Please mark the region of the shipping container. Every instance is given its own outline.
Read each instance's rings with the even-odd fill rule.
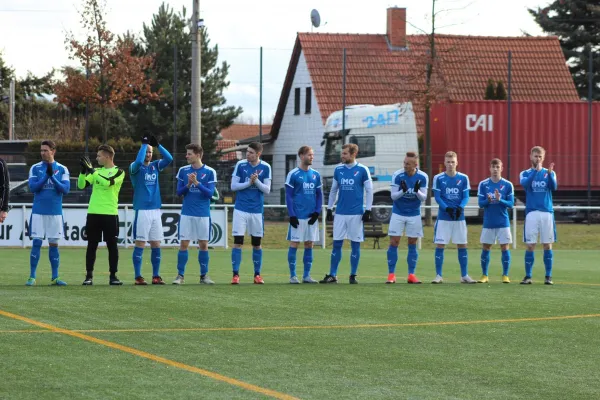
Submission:
[[[591,158],[589,154],[588,104],[584,102],[512,102],[510,132],[508,128],[508,103],[504,101],[475,101],[471,102],[437,104],[431,111],[432,164],[435,173],[444,171],[444,154],[450,150],[458,153],[458,170],[469,176],[472,191],[476,191],[478,183],[489,176],[489,161],[494,158],[502,159],[504,166],[503,176],[513,182],[516,191],[522,198],[522,189],[519,184],[520,171],[530,168],[529,154],[533,145],[546,148],[545,167],[555,162],[559,191],[554,195],[555,200],[568,198],[579,204],[587,198],[588,180],[588,162],[591,160],[591,186],[595,203],[600,200],[600,103],[592,104]]]

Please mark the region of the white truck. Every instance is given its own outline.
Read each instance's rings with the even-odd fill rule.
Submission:
[[[320,170],[324,183],[326,196],[328,195],[334,169],[340,162],[341,149],[343,144],[352,143],[359,145],[358,161],[369,168],[373,180],[374,192],[374,205],[392,205],[390,188],[393,172],[403,168],[403,160],[407,151],[413,151],[418,153],[418,136],[415,116],[411,102],[378,106],[370,105],[358,105],[346,107],[345,118],[345,124],[342,123],[342,110],[334,112],[327,118],[323,139],[320,145],[325,146],[323,161],[323,166]],[[391,208],[374,208],[372,216],[374,221],[388,223],[391,216]],[[478,210],[466,210],[465,216],[478,216]],[[477,205],[477,198],[471,198],[468,205]],[[475,187],[479,182],[471,182],[471,187]],[[437,209],[433,208],[432,215],[437,215]],[[436,205],[435,199],[432,198],[432,205]],[[429,176],[431,186],[433,176]]]

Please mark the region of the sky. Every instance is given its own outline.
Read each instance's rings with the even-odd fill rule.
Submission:
[[[332,0],[306,1],[270,0],[200,0],[200,17],[204,19],[212,45],[218,44],[220,60],[230,64],[230,85],[225,94],[228,104],[242,106],[244,110],[243,119],[249,122],[259,123],[260,56],[259,47],[263,46],[263,122],[269,122],[275,114],[296,36],[300,32],[343,33],[359,33],[384,34],[386,30],[386,8],[395,6],[407,8],[407,34],[418,34],[431,29],[431,0],[392,2],[385,0],[356,1],[357,6],[350,6],[350,1]],[[77,11],[82,9],[83,0],[0,0],[0,50],[6,63],[14,68],[19,77],[25,76],[29,70],[38,76],[65,65],[76,65],[69,57],[64,44],[65,32],[73,32],[76,37],[83,37]],[[438,14],[436,18],[437,33],[482,36],[520,36],[525,32],[534,35],[544,35],[526,9],[543,7],[549,4],[549,0],[436,0],[436,10],[448,10]],[[129,32],[141,34],[144,22],[148,25],[164,0],[107,0],[107,27],[116,34]],[[189,17],[193,4],[192,0],[164,1],[178,12],[185,6]],[[321,16],[321,27],[311,28],[310,15],[312,9],[317,9]]]

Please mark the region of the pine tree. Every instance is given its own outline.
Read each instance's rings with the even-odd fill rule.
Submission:
[[[495,99],[500,100],[506,100],[507,98],[507,92],[504,85],[503,81],[498,81],[497,84],[496,94]]]
[[[191,70],[192,62],[191,41],[185,8],[179,13],[175,13],[171,7],[163,3],[149,25],[144,24],[140,51],[147,55],[154,54],[155,62],[150,72],[158,87],[162,89],[163,97],[160,102],[152,102],[146,106],[136,105],[127,106],[136,116],[138,131],[149,130],[163,135],[165,139],[173,136],[174,86],[174,50],[177,45],[177,104],[178,110],[177,121],[178,147],[191,141]],[[201,100],[202,104],[202,146],[206,157],[214,153],[216,137],[221,130],[231,125],[242,112],[242,107],[227,106],[223,92],[229,85],[227,78],[229,66],[225,61],[218,65],[218,45],[211,46],[207,28],[202,28],[201,72],[202,82]]]
[[[490,78],[488,80],[484,99],[487,100],[492,100],[496,99],[496,91],[495,82]]]
[[[600,49],[600,0],[555,0],[548,6],[542,9],[527,9],[538,24],[545,32],[558,36],[564,54],[580,97],[588,99],[588,68],[590,51],[597,54]],[[596,55],[594,62],[594,81],[597,82],[600,74],[600,57]],[[593,100],[600,100],[600,91],[596,82],[593,88]]]

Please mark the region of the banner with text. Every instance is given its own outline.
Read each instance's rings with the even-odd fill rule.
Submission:
[[[29,237],[29,220],[31,213],[31,208],[26,208],[24,217],[22,208],[13,208],[9,213],[4,223],[0,225],[0,246],[22,246],[25,239],[25,246],[31,246],[31,241]],[[59,245],[68,246],[87,246],[86,223],[87,210],[82,208],[63,208],[63,215],[65,236]],[[180,218],[180,209],[164,209],[162,213],[162,222],[164,234],[163,247],[174,247],[179,246],[178,234],[178,226]],[[225,209],[213,210],[211,212],[211,239],[208,244],[213,247],[225,247],[226,229],[226,220]],[[125,219],[125,209],[119,209],[119,244],[124,246],[124,240],[127,235],[128,245],[133,245],[132,231],[135,212],[129,208]]]

